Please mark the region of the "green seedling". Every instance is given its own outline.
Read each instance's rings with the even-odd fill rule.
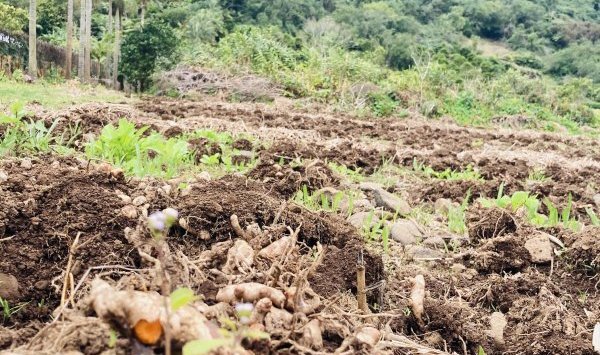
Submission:
[[[11,306],[7,299],[0,297],[0,308],[2,309],[3,321],[7,321],[9,319],[15,314],[17,313],[26,306],[29,302],[21,303],[17,305],[13,306]]]

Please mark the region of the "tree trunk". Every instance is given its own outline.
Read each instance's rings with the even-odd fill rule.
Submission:
[[[141,25],[144,26],[146,9],[146,0],[140,0],[140,13]]]
[[[86,0],[80,0],[80,35],[79,42],[78,65],[78,76],[81,82],[85,82],[84,68],[85,64],[85,48],[86,38],[85,40],[86,32],[86,10],[85,12],[86,6]]]
[[[113,53],[113,70],[112,74],[113,84],[113,88],[120,89],[118,81],[118,73],[120,52],[121,28],[121,21],[120,10],[117,6],[115,17],[115,45]]]
[[[111,73],[112,65],[112,52],[110,49],[107,54],[105,62],[106,73],[106,77],[110,82],[109,86],[110,85],[112,84],[112,77]],[[113,15],[112,10],[113,0],[109,0],[108,7],[107,30],[107,34],[110,35],[113,33]]]
[[[37,36],[36,32],[37,28],[36,9],[36,0],[30,0],[29,5],[29,51],[28,74],[34,79],[38,78],[37,77]]]
[[[85,79],[87,83],[91,82],[91,24],[92,4],[92,0],[86,0],[86,4],[85,11],[86,13],[85,18],[86,22],[85,37],[85,56],[84,69]]]
[[[65,79],[71,79],[72,65],[72,58],[73,36],[73,0],[68,0],[67,5],[67,38],[66,48]]]

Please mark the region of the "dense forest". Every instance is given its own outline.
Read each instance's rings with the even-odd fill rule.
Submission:
[[[410,0],[367,1],[363,0],[104,0],[94,1],[91,22],[91,57],[109,64],[114,57],[115,23],[122,23],[122,38],[119,53],[119,72],[139,90],[153,90],[152,81],[164,70],[183,64],[231,74],[254,74],[268,79],[282,87],[285,95],[334,104],[341,109],[383,116],[408,114],[408,110],[417,109],[425,116],[436,117],[447,115],[462,123],[481,124],[507,117],[535,118],[536,124],[551,130],[561,127],[577,132],[582,125],[597,125],[600,100],[600,2],[596,0]],[[37,0],[37,34],[41,40],[62,46],[66,45],[67,2],[62,0]],[[0,4],[0,26],[12,32],[27,31],[28,0],[3,0]],[[80,2],[74,1],[75,21],[80,18]]]

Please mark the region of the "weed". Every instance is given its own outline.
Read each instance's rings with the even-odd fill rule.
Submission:
[[[49,151],[52,145],[56,143],[56,139],[53,135],[53,131],[59,121],[55,121],[48,129],[45,125],[43,121],[24,120],[25,112],[23,103],[15,102],[10,107],[10,114],[4,114],[0,115],[0,127],[4,125],[5,129],[0,140],[0,155],[4,155],[8,153],[13,153],[18,156],[24,153],[36,153]]]
[[[326,192],[314,193],[309,192],[307,186],[303,185],[300,191],[295,194],[293,198],[294,202],[312,211],[321,211],[337,213],[342,210],[342,202],[347,203],[347,208],[346,215],[350,216],[353,212],[354,206],[354,201],[356,198],[356,192],[352,191],[339,191],[329,197]]]
[[[335,163],[336,162],[329,162],[328,165],[331,170],[345,177],[349,180],[355,182],[361,182],[365,180],[364,176],[361,172],[361,168],[353,169],[347,167],[347,166]]]
[[[530,172],[528,177],[527,180],[533,182],[546,182],[551,180],[550,178],[545,175],[545,171],[542,169],[535,169]]]
[[[463,234],[467,233],[466,218],[466,212],[470,198],[471,194],[470,189],[460,206],[453,206],[449,208],[448,213],[448,228],[452,233]]]
[[[15,314],[17,313],[26,306],[29,302],[21,303],[15,306],[11,306],[7,300],[1,297],[0,298],[0,308],[2,309],[3,321],[7,321],[9,319]]]
[[[588,207],[586,209],[586,213],[587,213],[590,219],[593,226],[600,226],[600,219],[596,214],[592,208]]]
[[[112,125],[105,126],[97,139],[86,146],[86,152],[89,157],[104,159],[124,169],[127,173],[139,176],[159,176],[167,178],[171,178],[184,169],[193,167],[195,160],[193,154],[189,151],[187,142],[183,139],[171,138],[167,139],[158,133],[152,133],[146,137],[147,127],[137,129],[134,124],[122,118],[116,127]]]
[[[482,180],[481,175],[476,171],[475,171],[471,165],[468,165],[465,170],[461,171],[453,170],[449,168],[443,171],[436,171],[432,168],[422,163],[415,159],[413,161],[413,171],[421,173],[430,178],[434,178],[442,180],[458,180],[473,181]]]

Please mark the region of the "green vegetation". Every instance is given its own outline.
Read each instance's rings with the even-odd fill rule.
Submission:
[[[444,180],[483,180],[480,174],[476,171],[474,171],[472,166],[468,165],[466,169],[462,171],[453,170],[449,168],[443,171],[436,171],[432,168],[421,163],[414,159],[413,162],[413,170],[420,173],[424,174],[426,177]]]
[[[481,198],[477,200],[483,207],[487,208],[496,207],[504,209],[509,209],[514,212],[523,209],[528,220],[531,224],[541,227],[548,227],[550,228],[560,226],[570,229],[574,231],[579,231],[583,226],[581,222],[575,219],[572,215],[572,196],[569,194],[566,206],[560,211],[547,197],[542,201],[548,211],[548,215],[538,212],[543,205],[538,198],[525,191],[519,191],[515,192],[511,195],[504,195],[504,186],[501,185],[496,199],[491,199]]]
[[[38,81],[35,85],[24,83],[22,78],[15,80],[2,79],[0,71],[0,107],[9,105],[14,102],[31,103],[37,103],[48,108],[60,108],[75,104],[80,104],[94,102],[100,102],[115,103],[132,101],[132,99],[127,98],[121,93],[107,89],[101,86],[94,87],[78,86],[71,85],[64,83],[63,84],[49,83],[43,80]],[[13,78],[15,77],[15,73],[13,73]]]
[[[352,191],[339,191],[331,194],[326,191],[309,192],[307,186],[303,185],[300,191],[295,194],[292,200],[296,203],[312,211],[321,211],[337,213],[341,212],[344,208],[344,213],[348,216],[352,215],[354,207],[354,201],[357,195]]]
[[[8,301],[8,300],[4,299],[0,296],[0,308],[2,311],[3,321],[6,321],[11,318],[14,314],[18,312],[25,307],[28,303],[28,302],[19,304],[12,307]]]
[[[597,127],[600,123],[600,50],[597,42],[600,37],[599,17],[595,0],[571,0],[537,1],[529,0],[375,1],[317,0],[271,1],[195,0],[141,1],[114,1],[112,15],[118,7],[124,17],[120,72],[138,90],[150,89],[153,77],[177,64],[193,65],[235,75],[255,74],[269,79],[280,86],[288,96],[333,104],[340,109],[368,115],[406,117],[409,109],[433,118],[449,116],[462,124],[483,125],[510,117],[526,117],[526,125],[551,131],[564,130],[574,133],[588,132],[582,126]],[[92,18],[92,56],[106,65],[112,57],[114,35],[109,28],[113,21],[105,2],[95,3]],[[65,45],[64,1],[40,0],[38,6],[38,35],[56,45]],[[12,0],[0,8],[0,22],[12,30],[24,29],[26,1]],[[0,44],[0,53],[10,48]]]
[[[210,155],[196,156],[196,152],[190,149],[188,141],[190,137],[182,136],[167,138],[156,132],[148,132],[148,127],[136,128],[135,124],[123,119],[115,126],[111,124],[104,127],[98,138],[86,145],[86,153],[89,158],[105,160],[121,168],[128,174],[139,176],[154,176],[166,178],[171,178],[185,172],[191,172],[202,168],[206,170],[221,173],[228,173],[245,170],[252,166],[255,162],[235,164],[232,157],[236,152],[230,145],[233,141],[232,135],[205,130],[195,132],[191,137],[202,137],[209,138],[207,143],[219,143],[221,152]]]
[[[471,195],[470,190],[459,206],[451,206],[448,210],[448,229],[453,233],[459,234],[461,235],[467,233],[466,217],[466,213]]]

